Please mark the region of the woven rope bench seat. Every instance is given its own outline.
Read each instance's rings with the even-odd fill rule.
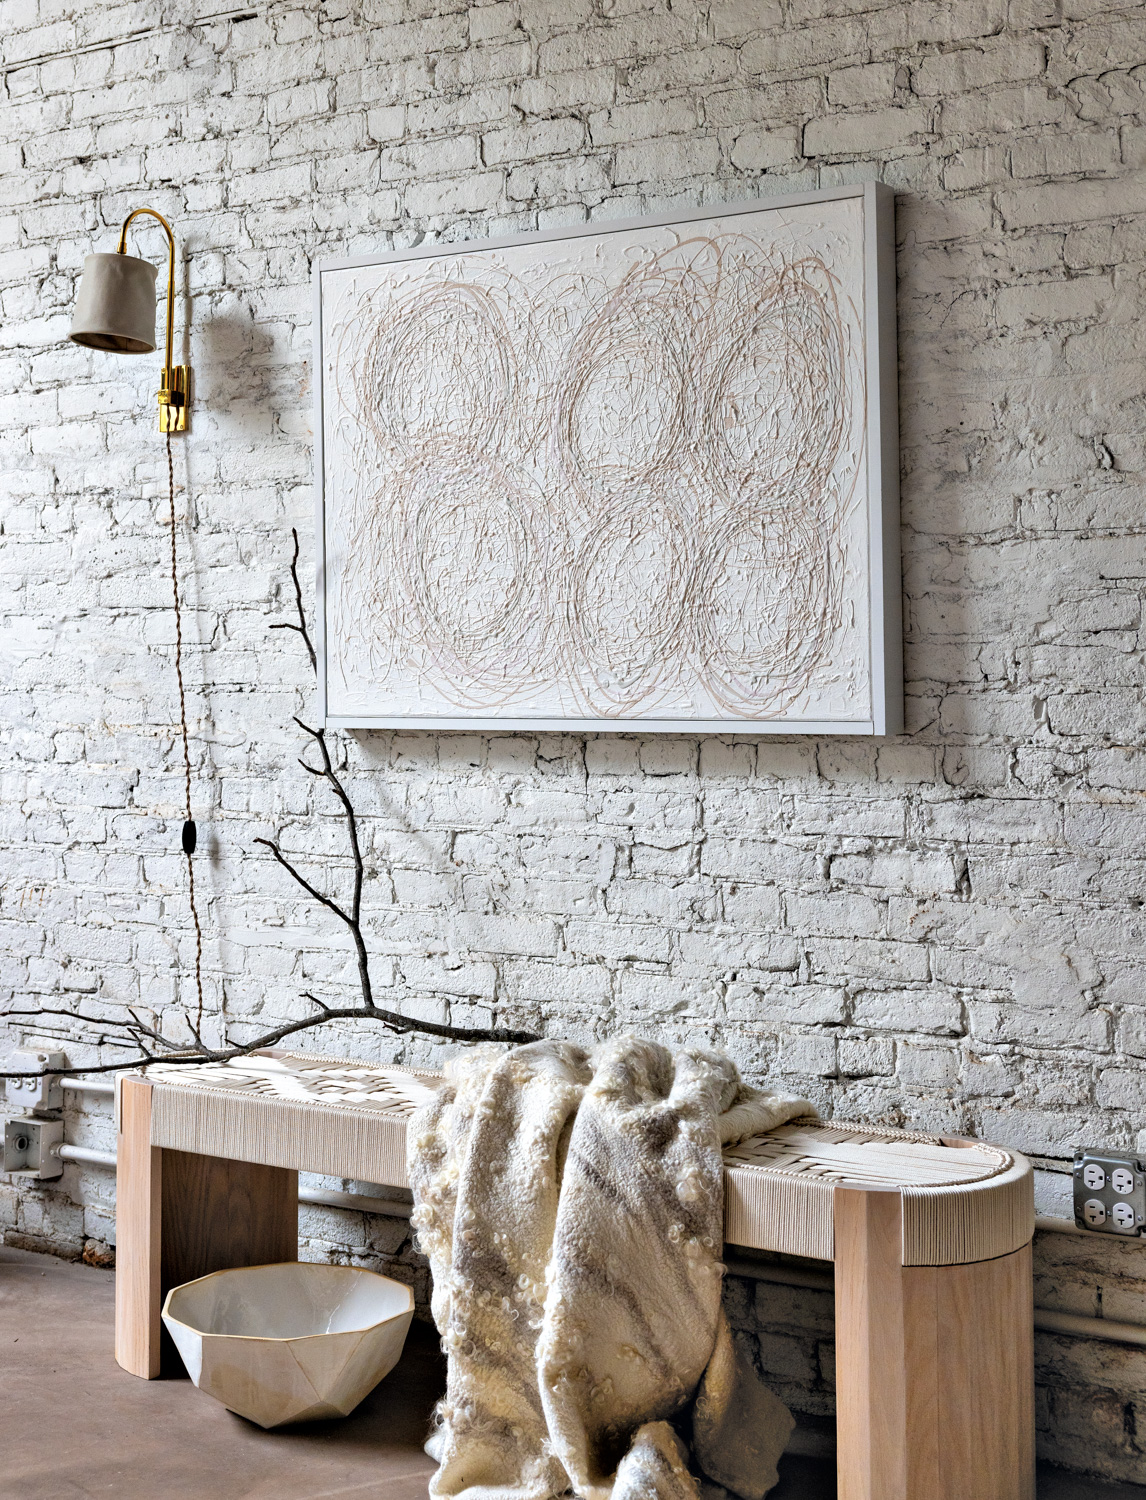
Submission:
[[[725,1153],[725,1229],[727,1241],[740,1247],[834,1260],[834,1190],[842,1181],[898,1188],[902,1195],[902,1264],[912,1266],[968,1264],[1005,1255],[1030,1242],[1034,1225],[1033,1176],[1026,1158],[998,1147],[931,1135],[834,1123],[788,1125],[728,1148]],[[406,1187],[406,1121],[439,1081],[435,1075],[301,1054],[266,1053],[224,1064],[150,1067],[146,1075],[152,1085],[151,1140],[152,1146],[399,1187]]]

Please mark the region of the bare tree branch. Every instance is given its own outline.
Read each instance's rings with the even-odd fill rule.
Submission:
[[[492,1042],[521,1045],[538,1039],[535,1033],[499,1027],[464,1027],[412,1018],[375,1005],[366,944],[361,925],[362,894],[365,874],[356,812],[333,763],[323,729],[313,729],[296,717],[295,722],[317,745],[322,764],[317,768],[300,759],[303,769],[329,785],[339,803],[346,826],[355,873],[349,911],[316,888],[282,852],[276,841],[256,838],[307,894],[348,926],[354,944],[362,1000],[356,1005],[332,1008],[309,992],[303,995],[320,1013],[272,1029],[246,1043],[209,1047],[188,1014],[185,1018],[193,1041],[190,1046],[167,1037],[143,1021],[129,1006],[128,1019],[84,1017],[63,1009],[48,1007],[5,1012],[4,1019],[34,1021],[51,1015],[92,1027],[99,1045],[134,1046],[139,1056],[125,1061],[68,1068],[0,1072],[0,1079],[37,1077],[49,1072],[62,1076],[122,1071],[154,1064],[194,1064],[227,1062],[273,1046],[290,1036],[337,1020],[371,1020],[398,1034],[420,1034],[463,1043]],[[300,623],[282,622],[269,628],[293,630],[303,638],[313,668],[317,671],[316,653],[307,630],[298,571],[299,544],[297,530],[293,528],[294,550],[291,568]],[[118,1028],[122,1036],[105,1036],[104,1028]]]
[[[140,1057],[132,1060],[65,1068],[0,1072],[2,1079],[42,1076],[46,1073],[61,1076],[120,1071],[152,1064],[177,1065],[227,1062],[273,1046],[292,1035],[337,1020],[372,1020],[399,1034],[421,1033],[452,1041],[471,1042],[489,1041],[517,1045],[538,1039],[534,1033],[501,1028],[467,1028],[413,1018],[374,1006],[329,1007],[307,994],[321,1009],[322,1014],[281,1025],[245,1043],[211,1049],[200,1041],[196,1047],[155,1053],[140,1045]],[[65,1015],[73,1021],[87,1019],[68,1012],[37,1010],[5,1012],[5,1019],[37,1020],[43,1014]],[[178,1048],[176,1044],[163,1039],[164,1046]]]
[[[294,542],[294,550],[290,568],[295,590],[296,604],[300,623],[283,622],[270,625],[270,629],[288,629],[300,634],[306,646],[313,669],[317,672],[317,660],[316,653],[308,632],[304,613],[301,587],[297,567],[300,549],[297,529],[292,526],[292,535]]]
[[[334,912],[340,919],[349,925],[353,920],[336,903],[313,887],[281,852],[278,846],[273,841],[257,836],[253,842],[268,848],[276,859],[311,897]]]

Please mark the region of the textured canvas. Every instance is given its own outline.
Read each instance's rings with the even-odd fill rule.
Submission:
[[[871,733],[883,684],[871,562],[883,511],[873,492],[869,411],[873,284],[865,243],[865,197],[833,200],[487,244],[475,242],[320,270],[325,707],[334,722],[764,728],[824,727]]]

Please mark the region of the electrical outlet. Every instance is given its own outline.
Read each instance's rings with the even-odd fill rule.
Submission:
[[[60,1079],[50,1071],[44,1075],[22,1078],[11,1078],[6,1081],[6,1100],[11,1107],[34,1113],[47,1113],[61,1109],[63,1102]],[[24,1050],[15,1052],[10,1058],[14,1067],[30,1072],[40,1069],[56,1069],[65,1067],[66,1061],[64,1052]]]
[[[1134,1155],[1113,1153],[1096,1148],[1078,1148],[1075,1155],[1073,1178],[1075,1219],[1080,1226],[1098,1232],[1127,1236],[1146,1233],[1146,1165]]]
[[[40,1179],[58,1178],[63,1172],[63,1163],[54,1148],[63,1143],[63,1122],[56,1120],[48,1120],[29,1117],[9,1117],[4,1122],[3,1171],[18,1175]]]

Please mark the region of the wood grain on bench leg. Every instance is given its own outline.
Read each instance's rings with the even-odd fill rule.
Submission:
[[[125,1078],[120,1082],[116,1201],[116,1306],[115,1359],[124,1369],[145,1379],[155,1379],[160,1373],[161,1152],[151,1145],[151,1084],[143,1079]]]
[[[839,1500],[1034,1500],[1033,1307],[1030,1246],[995,1260],[945,1267],[902,1267],[901,1194],[849,1185],[835,1189],[835,1224],[838,1481]]]
[[[1035,1500],[1033,1323],[1030,1245],[1012,1254],[988,1261],[933,1269],[909,1268],[903,1273],[909,1286],[922,1274],[933,1278],[935,1286],[939,1382],[936,1415],[941,1482],[933,1489],[939,1500]]]
[[[162,1153],[161,1219],[163,1224],[159,1300],[173,1287],[222,1269],[298,1260],[298,1172],[293,1170],[165,1148]],[[165,1329],[161,1333],[163,1374],[183,1374],[183,1364]]]
[[[298,1260],[298,1172],[288,1169],[168,1149],[163,1151],[162,1190],[163,1234],[161,1277],[164,1295],[169,1288],[220,1269]]]
[[[838,1500],[907,1500],[907,1415],[902,1258],[902,1204],[899,1190],[872,1189],[840,1184],[834,1192]]]

